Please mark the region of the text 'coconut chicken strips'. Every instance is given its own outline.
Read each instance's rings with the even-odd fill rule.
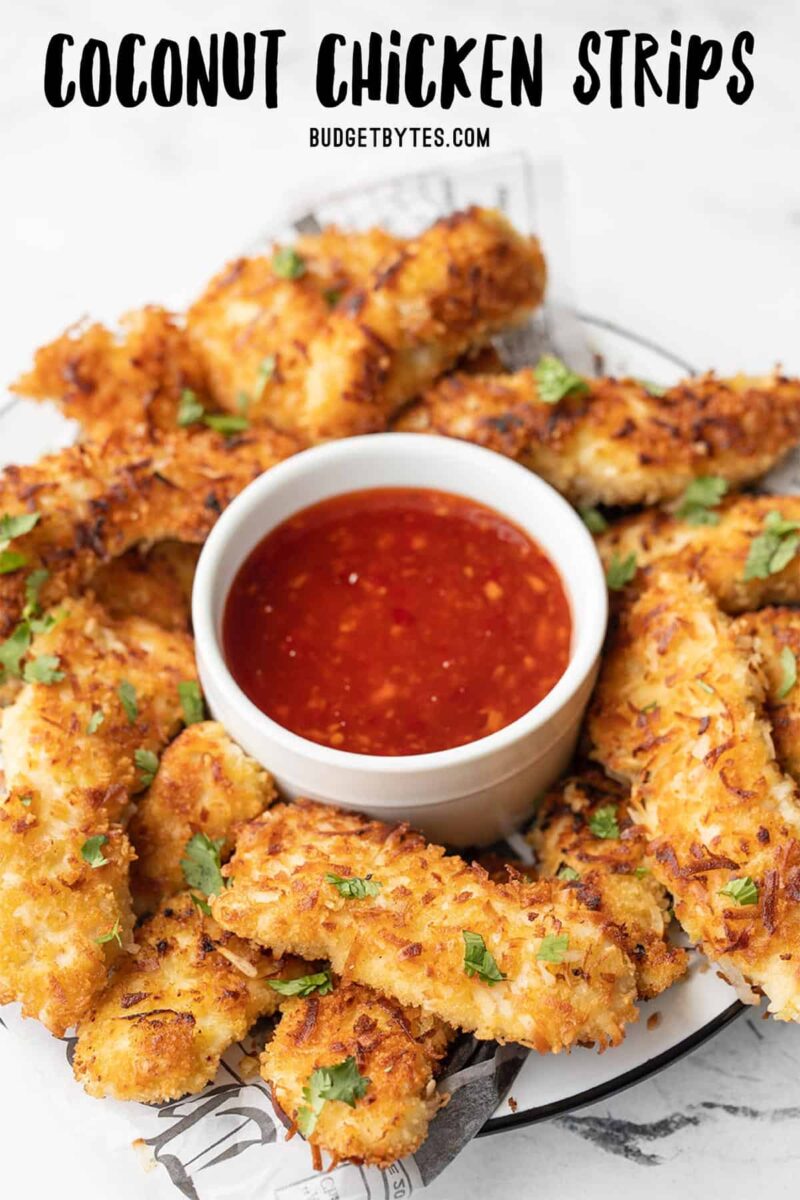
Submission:
[[[545,355],[537,368],[522,370],[512,375],[449,375],[436,384],[394,422],[397,429],[454,436],[492,448],[532,469],[579,506],[648,504],[677,497],[695,476],[712,474],[722,476],[732,485],[741,485],[761,476],[800,439],[800,381],[775,376],[718,379],[711,374],[688,379],[666,390],[632,379],[582,379],[554,358]]]
[[[656,876],[673,896],[676,916],[687,932],[733,983],[755,986],[769,997],[771,1013],[787,1021],[800,1019],[800,801],[796,787],[775,762],[771,730],[762,712],[765,689],[751,641],[719,610],[706,585],[679,562],[653,566],[621,606],[617,626],[602,672],[590,720],[594,754],[608,770],[632,781],[632,804],[651,840],[648,860]]]
[[[523,237],[496,211],[475,208],[444,218],[385,260],[364,284],[343,297],[314,336],[294,346],[287,345],[268,366],[268,379],[253,410],[278,426],[316,440],[384,429],[390,415],[469,351],[503,328],[521,322],[542,300],[545,278],[544,261],[536,239]],[[203,358],[218,403],[232,408],[241,392],[250,396],[258,380],[264,345],[254,335],[255,349],[249,347],[250,329],[260,327],[259,297],[235,269],[219,277],[187,313],[188,331]]]
[[[108,968],[131,939],[132,919],[128,882],[131,845],[119,826],[131,794],[143,788],[157,769],[160,748],[181,727],[180,683],[196,679],[191,643],[185,634],[167,633],[140,617],[114,622],[92,601],[70,599],[64,613],[26,619],[13,657],[5,654],[4,671],[23,675],[24,683],[14,702],[0,714],[0,733],[8,796],[0,806],[0,1000],[21,1000],[25,1015],[36,1016],[57,1035],[82,1017],[105,982]]]
[[[168,539],[201,544],[226,504],[255,477],[298,449],[295,441],[264,427],[228,438],[211,430],[181,430],[169,436],[140,439],[119,433],[103,444],[79,444],[45,457],[33,466],[7,467],[0,476],[0,549],[15,556],[15,570],[7,559],[0,577],[0,638],[9,635],[25,607],[27,582],[32,572],[47,572],[41,583],[41,602],[47,607],[86,586],[100,565],[140,542],[151,543]]]
[[[276,950],[329,959],[335,972],[386,993],[486,1039],[517,1041],[541,1051],[557,1051],[579,1042],[609,1045],[621,1041],[625,1022],[636,1019],[634,975],[626,955],[604,931],[602,920],[582,906],[569,889],[559,882],[494,884],[485,871],[426,843],[421,835],[309,802],[277,806],[240,830],[235,856],[225,869],[231,884],[213,903],[214,916],[224,928]]]

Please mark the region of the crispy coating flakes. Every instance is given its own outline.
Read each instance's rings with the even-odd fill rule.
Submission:
[[[766,699],[777,760],[796,782],[800,782],[800,688],[792,680],[792,673],[800,660],[800,613],[797,609],[775,607],[741,615],[734,623],[734,629],[745,637],[752,639],[760,658],[767,685]]]
[[[775,376],[720,379],[711,374],[685,380],[660,396],[653,396],[641,382],[631,379],[587,379],[585,390],[552,404],[540,401],[534,370],[526,369],[511,375],[472,376],[457,373],[441,380],[397,420],[395,427],[412,431],[440,433],[473,441],[513,458],[539,474],[576,504],[636,505],[677,498],[694,477],[713,474],[724,477],[732,487],[760,477],[800,439],[800,381]]]
[[[556,1051],[582,1041],[606,1046],[621,1041],[625,1022],[636,1019],[634,977],[628,958],[604,930],[602,919],[582,906],[570,889],[558,882],[492,884],[485,871],[426,843],[421,835],[307,801],[289,805],[280,804],[241,829],[234,857],[225,869],[233,884],[214,900],[213,913],[223,927],[272,948],[330,960],[333,969],[349,980],[361,982],[484,1038],[520,1042],[541,1051]],[[479,935],[505,980],[492,984],[480,973],[466,974],[464,932]],[[327,876],[367,880],[378,893],[349,899]]]
[[[191,617],[191,592],[200,547],[175,541],[165,541],[148,548],[136,546],[124,554],[105,563],[91,576],[88,586],[108,614],[114,618],[146,614],[148,619],[167,630],[189,630]]]

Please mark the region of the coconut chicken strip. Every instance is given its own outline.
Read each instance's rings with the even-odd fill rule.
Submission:
[[[129,842],[119,827],[130,799],[157,766],[157,754],[178,729],[182,718],[178,684],[196,679],[192,647],[186,634],[169,634],[139,617],[114,622],[91,600],[72,600],[56,624],[37,635],[11,666],[24,672],[25,681],[14,702],[0,713],[0,736],[8,794],[0,807],[0,1002],[21,1001],[25,1015],[36,1016],[58,1036],[85,1014],[104,985],[108,969],[131,939],[132,917],[128,888]]]
[[[800,783],[800,689],[797,685],[797,664],[800,659],[800,611],[787,608],[767,608],[758,612],[744,614],[733,624],[736,631],[753,639],[767,682],[767,707],[772,729],[777,759],[784,768],[796,781]]]
[[[119,617],[146,613],[149,620],[168,630],[188,630],[190,626],[192,585],[200,547],[173,541],[166,541],[148,548],[136,546],[121,556],[101,565],[88,581],[88,586],[110,617]]]
[[[101,564],[122,554],[135,544],[172,539],[189,543],[202,543],[222,510],[252,479],[297,449],[296,442],[262,427],[228,438],[207,429],[142,440],[119,433],[101,445],[76,445],[46,457],[33,466],[7,467],[0,476],[0,547],[5,545],[3,517],[13,533],[26,518],[31,528],[12,537],[9,550],[20,562],[18,568],[0,575],[0,638],[9,634],[23,612],[29,578],[33,570],[48,572],[40,590],[43,605],[50,606],[87,586]]]
[[[181,890],[185,885],[181,862],[187,842],[195,833],[202,833],[215,842],[221,842],[223,857],[232,850],[231,828],[237,823],[258,816],[276,797],[275,787],[269,774],[229,738],[219,723],[201,720],[187,727],[165,751],[157,774],[150,788],[138,805],[127,831],[137,853],[130,882],[137,912],[153,911],[162,899]]]
[[[426,1137],[431,1119],[449,1097],[436,1091],[435,1076],[452,1034],[444,1023],[418,1009],[401,1006],[396,1001],[355,984],[340,984],[329,994],[286,1000],[276,1033],[261,1057],[261,1074],[269,1084],[276,1107],[292,1125],[297,1125],[318,1155],[325,1150],[337,1161],[343,1159],[384,1167],[415,1151]],[[338,1098],[326,1097],[326,1090],[333,1091]]]
[[[234,857],[225,869],[232,885],[214,900],[213,913],[223,927],[274,949],[328,960],[337,972],[484,1038],[520,1042],[541,1051],[557,1051],[580,1041],[606,1046],[621,1041],[625,1022],[636,1019],[635,982],[628,958],[605,932],[601,918],[582,907],[571,890],[559,882],[494,884],[483,870],[426,843],[421,835],[309,802],[277,806],[241,829]]]
[[[236,264],[217,278],[187,313],[188,330],[203,360],[217,402],[232,409],[242,393],[253,399],[256,411],[281,427],[315,440],[384,429],[391,414],[465,354],[505,326],[521,322],[543,299],[545,265],[537,241],[519,235],[498,212],[476,208],[444,218],[381,264],[363,286],[346,295],[328,315],[323,326],[312,337],[284,338],[265,365],[266,327],[276,318],[264,312],[257,276],[264,268],[251,263]],[[283,248],[288,261],[302,261],[293,249]]]
[[[631,811],[628,790],[599,771],[589,769],[565,781],[545,797],[537,811],[536,822],[527,835],[542,875],[567,880],[583,904],[602,914],[618,932],[623,946],[635,967],[638,996],[643,999],[654,998],[687,972],[687,952],[668,943],[670,898],[645,863],[647,835]]]
[[[236,1041],[244,1037],[258,1018],[275,1012],[282,997],[270,981],[294,979],[310,970],[306,964],[294,959],[283,960],[220,929],[212,919],[203,915],[186,892],[166,902],[157,914],[138,928],[136,952],[125,957],[107,990],[79,1026],[73,1065],[75,1075],[90,1095],[159,1104],[200,1090],[215,1077],[223,1053]]]
[[[648,858],[655,876],[673,896],[677,918],[691,937],[735,984],[748,984],[768,995],[770,1011],[782,1020],[800,1020],[800,799],[796,787],[775,762],[771,730],[763,714],[764,684],[752,644],[718,608],[705,583],[678,564],[655,565],[622,607],[589,720],[595,754],[605,767],[632,783],[632,807],[651,839]]]
[[[508,375],[452,375],[441,380],[397,420],[395,428],[454,436],[492,448],[534,470],[577,505],[638,505],[676,498],[695,476],[715,474],[737,487],[761,476],[800,439],[800,381],[777,376],[719,379],[710,374],[686,380],[656,396],[650,386],[633,379],[581,379],[573,375],[549,390],[539,367]],[[559,387],[570,385],[570,390],[559,399]]]
[[[721,607],[730,613],[754,610],[767,604],[800,602],[800,495],[779,496],[760,495],[732,497],[713,510],[714,524],[694,524],[664,510],[645,512],[616,523],[597,539],[598,548],[605,565],[628,563],[640,569],[661,559],[679,555],[688,568],[702,576]]]

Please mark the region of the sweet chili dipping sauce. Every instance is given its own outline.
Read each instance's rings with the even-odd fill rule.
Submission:
[[[551,690],[567,667],[571,630],[570,608],[559,575],[540,547],[518,527],[490,508],[456,495],[420,488],[390,488],[360,491],[334,497],[303,510],[270,532],[255,548],[239,570],[227,599],[223,624],[224,653],[235,680],[259,709],[291,732],[333,748],[373,755],[411,755],[461,746],[499,730],[527,712]]]

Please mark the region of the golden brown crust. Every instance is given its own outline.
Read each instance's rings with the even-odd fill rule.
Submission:
[[[435,1073],[453,1033],[443,1022],[356,984],[341,983],[329,995],[284,1001],[278,1029],[261,1057],[261,1075],[270,1085],[275,1103],[292,1124],[296,1122],[298,1111],[305,1103],[303,1092],[315,1068],[336,1065],[353,1056],[359,1074],[370,1079],[365,1095],[352,1108],[340,1101],[326,1101],[308,1139],[311,1145],[339,1160],[349,1160],[385,1168],[418,1148],[427,1135],[430,1120],[449,1098],[435,1090]]]
[[[259,1016],[275,1013],[281,996],[269,986],[269,979],[290,978],[306,973],[308,966],[294,959],[278,960],[273,955],[220,930],[214,921],[202,915],[186,893],[166,902],[160,911],[136,931],[137,947],[121,961],[110,986],[79,1026],[73,1066],[75,1075],[90,1095],[159,1104],[202,1089],[215,1076],[222,1055],[232,1043],[244,1036]]]
[[[576,504],[644,505],[677,497],[696,475],[717,474],[736,487],[761,476],[800,439],[800,382],[775,375],[761,378],[738,376],[721,380],[710,374],[685,380],[656,398],[636,379],[587,379],[588,391],[549,405],[540,401],[534,372],[528,368],[512,375],[471,376],[458,373],[442,380],[396,421],[395,428],[456,436],[489,447],[520,462],[543,477]]]
[[[131,938],[132,918],[128,887],[129,841],[116,824],[123,819],[130,795],[142,787],[134,751],[144,750],[157,754],[181,724],[178,682],[196,678],[192,648],[187,635],[166,633],[140,617],[112,622],[92,600],[70,600],[68,616],[48,632],[35,637],[30,655],[55,655],[64,678],[51,684],[24,684],[13,703],[0,714],[0,732],[9,797],[0,806],[0,999],[22,1001],[24,1015],[36,1016],[58,1036],[83,1015],[105,982],[108,968]],[[104,835],[101,851],[108,862],[93,868],[80,854],[86,839]],[[131,722],[116,691],[123,680],[135,689],[137,714]],[[89,734],[91,716],[102,712],[103,721]]]
[[[599,913],[618,931],[621,943],[634,965],[639,999],[654,998],[687,972],[687,952],[669,943],[670,903],[667,893],[646,865],[647,834],[630,810],[628,789],[597,770],[587,769],[578,776],[565,780],[545,797],[537,811],[536,822],[527,835],[543,877],[554,877],[566,868],[579,876],[570,882],[581,902]],[[617,837],[598,837],[590,824],[600,811],[610,809],[620,833]]]
[[[781,656],[787,649],[798,663],[800,659],[800,613],[797,609],[771,607],[754,613],[743,614],[734,623],[734,630],[752,640],[760,659],[767,685],[767,709],[772,728],[776,756],[780,765],[800,783],[800,689],[794,684],[785,695],[783,690],[787,683],[785,664]]]
[[[132,871],[131,885],[136,912],[152,911],[162,899],[181,890],[185,886],[181,863],[187,841],[200,831],[213,840],[227,839],[228,844],[222,847],[223,857],[232,851],[232,829],[236,823],[258,816],[276,797],[275,787],[269,774],[230,739],[220,724],[208,721],[194,724],[183,731],[164,753],[157,776],[138,806],[128,830],[137,858]]]
[[[732,613],[753,610],[767,604],[794,603],[800,601],[800,557],[794,556],[783,569],[762,579],[756,578],[745,579],[746,566],[753,540],[764,531],[764,522],[770,512],[776,511],[786,520],[800,522],[800,496],[743,495],[727,499],[718,507],[719,523],[715,525],[692,525],[663,509],[648,511],[617,522],[597,539],[598,549],[606,566],[615,558],[623,560],[633,553],[639,569],[665,558],[679,557],[687,570],[701,575],[723,610]]]
[[[674,897],[676,915],[688,933],[733,981],[761,988],[770,999],[770,1010],[781,1019],[800,1019],[800,797],[794,784],[775,763],[771,731],[762,714],[764,684],[750,640],[718,609],[703,581],[675,564],[666,563],[650,568],[622,606],[589,721],[595,755],[607,769],[632,781],[632,807],[650,836],[649,861],[655,875]],[[757,904],[741,904],[721,890],[736,878],[753,880],[758,888]]]
[[[25,568],[0,576],[0,638],[8,635],[19,618],[25,603],[25,582],[33,568],[44,568],[50,572],[40,596],[46,607],[84,588],[101,565],[137,544],[172,539],[189,543],[202,543],[225,505],[252,479],[297,449],[297,443],[267,427],[258,427],[229,440],[209,430],[181,431],[169,436],[140,439],[119,432],[102,445],[82,444],[45,457],[33,466],[5,468],[0,479],[0,514],[41,513],[39,523],[28,533],[14,540],[14,549],[26,556]]]
[[[214,900],[214,916],[225,928],[282,952],[289,950],[309,958],[329,958],[334,971],[427,1011],[486,1040],[517,1041],[542,1051],[563,1049],[579,1041],[615,1045],[622,1037],[625,1022],[635,1019],[633,973],[627,958],[604,930],[601,919],[581,906],[569,888],[557,882],[493,884],[483,870],[426,843],[420,835],[304,800],[292,805],[278,805],[241,829],[234,857],[225,869],[233,884]],[[507,979],[494,985],[465,972],[463,930],[479,934]],[[381,884],[378,896],[347,900],[325,877],[326,873],[374,879]],[[561,963],[536,959],[545,936],[568,936]]]
[[[113,618],[145,613],[149,620],[168,630],[189,630],[191,622],[191,594],[199,547],[175,541],[166,541],[147,548],[137,545],[121,556],[101,565],[89,579],[88,586],[107,613]]]

